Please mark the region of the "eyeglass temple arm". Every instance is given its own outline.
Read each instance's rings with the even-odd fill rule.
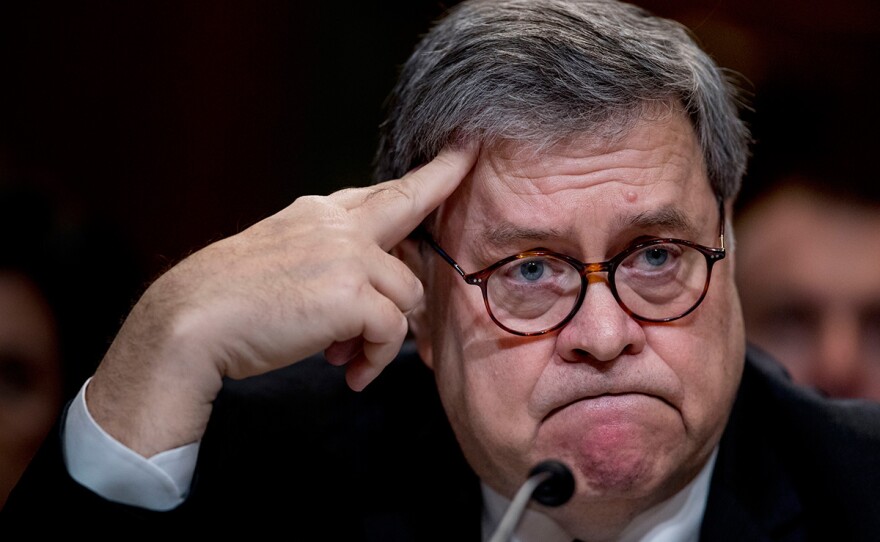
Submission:
[[[720,245],[721,250],[725,250],[725,223],[726,219],[724,201],[722,196],[718,195],[717,198],[719,210],[720,220],[720,230],[719,234],[720,240]]]
[[[447,254],[436,242],[431,235],[423,225],[419,225],[410,236],[416,239],[419,239],[427,243],[450,265],[464,278],[467,274],[452,257]]]

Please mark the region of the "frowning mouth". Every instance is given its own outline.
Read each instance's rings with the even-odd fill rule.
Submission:
[[[631,392],[604,393],[590,396],[583,396],[566,402],[554,408],[544,417],[544,421],[548,420],[562,411],[575,407],[586,412],[603,413],[616,413],[624,416],[629,412],[634,412],[647,406],[658,407],[662,405],[672,408],[677,408],[663,397],[650,393],[629,391]]]

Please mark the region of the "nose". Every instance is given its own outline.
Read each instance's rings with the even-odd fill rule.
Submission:
[[[583,302],[577,312],[559,333],[556,344],[557,352],[562,359],[571,362],[592,362],[607,363],[625,354],[634,354],[639,352],[645,347],[645,336],[643,327],[627,313],[618,303],[612,293],[606,278],[598,274],[587,275],[588,285]]]
[[[851,397],[858,396],[862,380],[862,361],[860,355],[860,325],[857,316],[839,311],[830,310],[826,314],[819,331],[819,340],[814,359],[812,379],[819,388],[832,396]]]

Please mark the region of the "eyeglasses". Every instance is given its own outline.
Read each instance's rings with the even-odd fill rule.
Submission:
[[[669,322],[683,317],[692,312],[705,298],[714,264],[725,257],[723,204],[719,202],[721,224],[719,231],[720,248],[708,247],[684,240],[671,238],[656,238],[631,245],[609,260],[596,263],[585,263],[567,255],[539,248],[509,256],[477,272],[467,273],[434,240],[426,231],[422,232],[425,241],[470,284],[481,288],[485,306],[491,319],[501,328],[515,335],[528,336],[545,334],[564,327],[578,311],[585,297],[589,282],[588,274],[606,272],[609,288],[621,308],[634,318],[646,322]]]

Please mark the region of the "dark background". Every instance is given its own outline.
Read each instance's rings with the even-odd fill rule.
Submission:
[[[240,230],[305,193],[327,193],[344,186],[368,183],[383,102],[399,67],[430,20],[453,2],[410,0],[343,2],[247,1],[37,1],[6,3],[0,10],[0,183],[33,186],[56,200],[62,226],[98,232],[98,250],[83,264],[83,272],[109,276],[133,273],[121,291],[129,302],[155,274],[204,244]],[[688,24],[721,64],[744,75],[758,105],[763,95],[828,94],[827,101],[806,100],[798,114],[805,119],[819,111],[833,111],[843,130],[861,115],[857,104],[874,98],[873,77],[877,70],[878,4],[875,0],[737,0],[675,1],[645,0],[639,4]],[[807,137],[815,143],[841,135],[821,131]],[[803,137],[809,126],[791,129]],[[83,317],[94,307],[83,306]]]

